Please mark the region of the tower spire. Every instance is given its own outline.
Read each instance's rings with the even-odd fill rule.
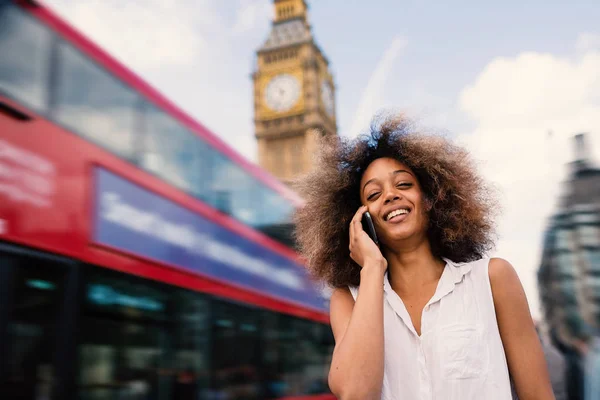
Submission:
[[[307,17],[308,6],[305,0],[274,0],[275,16],[274,22],[281,22],[293,19],[299,18],[306,21]]]

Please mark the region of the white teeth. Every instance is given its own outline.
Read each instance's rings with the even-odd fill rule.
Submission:
[[[394,211],[393,211],[387,215],[386,220],[387,221],[394,217],[398,215],[405,214],[407,214],[409,211],[406,209],[399,209]]]

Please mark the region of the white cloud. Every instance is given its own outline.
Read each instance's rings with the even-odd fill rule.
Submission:
[[[102,47],[108,49],[112,55],[136,69],[146,69],[185,65],[196,62],[207,47],[207,42],[198,27],[210,31],[217,28],[219,21],[217,12],[205,1],[192,2],[188,1],[172,2],[156,0],[141,1],[137,0],[122,1],[110,0],[88,0],[84,1],[64,0],[49,0],[48,4],[60,14]]]
[[[385,85],[388,78],[393,70],[394,63],[401,52],[407,45],[406,39],[402,37],[396,36],[388,47],[371,75],[366,87],[363,93],[350,130],[350,135],[355,136],[367,128],[373,116],[378,110],[384,106],[385,98]]]
[[[543,231],[546,227],[546,219],[555,209],[568,170],[566,164],[574,157],[572,139],[576,133],[588,132],[592,143],[591,153],[597,157],[600,153],[600,51],[589,50],[573,58],[562,58],[547,54],[528,52],[513,58],[498,58],[488,64],[474,82],[462,91],[459,101],[460,107],[476,124],[477,128],[470,134],[459,137],[459,141],[467,145],[481,162],[484,175],[500,189],[504,214],[499,222],[500,240],[498,244],[497,255],[508,259],[518,271],[525,288],[534,316],[540,316],[536,277],[535,273],[539,265]]]
[[[236,15],[236,20],[231,31],[234,35],[238,35],[246,33],[254,28],[262,22],[267,23],[272,18],[273,5],[271,1],[267,0],[243,0]]]
[[[579,35],[577,40],[576,47],[579,52],[586,52],[592,50],[600,50],[600,34],[588,33],[583,33]]]

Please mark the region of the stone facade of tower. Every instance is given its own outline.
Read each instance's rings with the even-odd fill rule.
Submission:
[[[571,173],[560,201],[559,208],[549,221],[545,234],[541,263],[538,273],[538,285],[546,323],[552,338],[559,346],[571,346],[577,341],[586,340],[594,332],[599,332],[600,326],[600,169],[587,154],[584,135],[577,135],[575,139],[576,149],[576,159],[571,165]]]
[[[328,60],[314,40],[308,20],[308,7],[305,0],[274,0],[275,15],[270,33],[266,41],[257,51],[257,65],[253,74],[254,90],[254,108],[255,134],[258,146],[258,161],[261,166],[284,182],[288,182],[295,177],[308,171],[312,165],[312,158],[321,135],[337,135],[335,103],[335,88]]]

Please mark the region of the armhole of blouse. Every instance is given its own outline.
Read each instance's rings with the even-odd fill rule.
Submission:
[[[356,301],[358,293],[358,287],[352,286],[348,286],[354,300]]]
[[[485,280],[486,292],[487,292],[490,303],[490,305],[491,311],[493,315],[494,321],[497,321],[497,316],[496,314],[494,298],[491,283],[489,269],[491,258],[486,258],[488,259],[484,261],[485,263]]]

